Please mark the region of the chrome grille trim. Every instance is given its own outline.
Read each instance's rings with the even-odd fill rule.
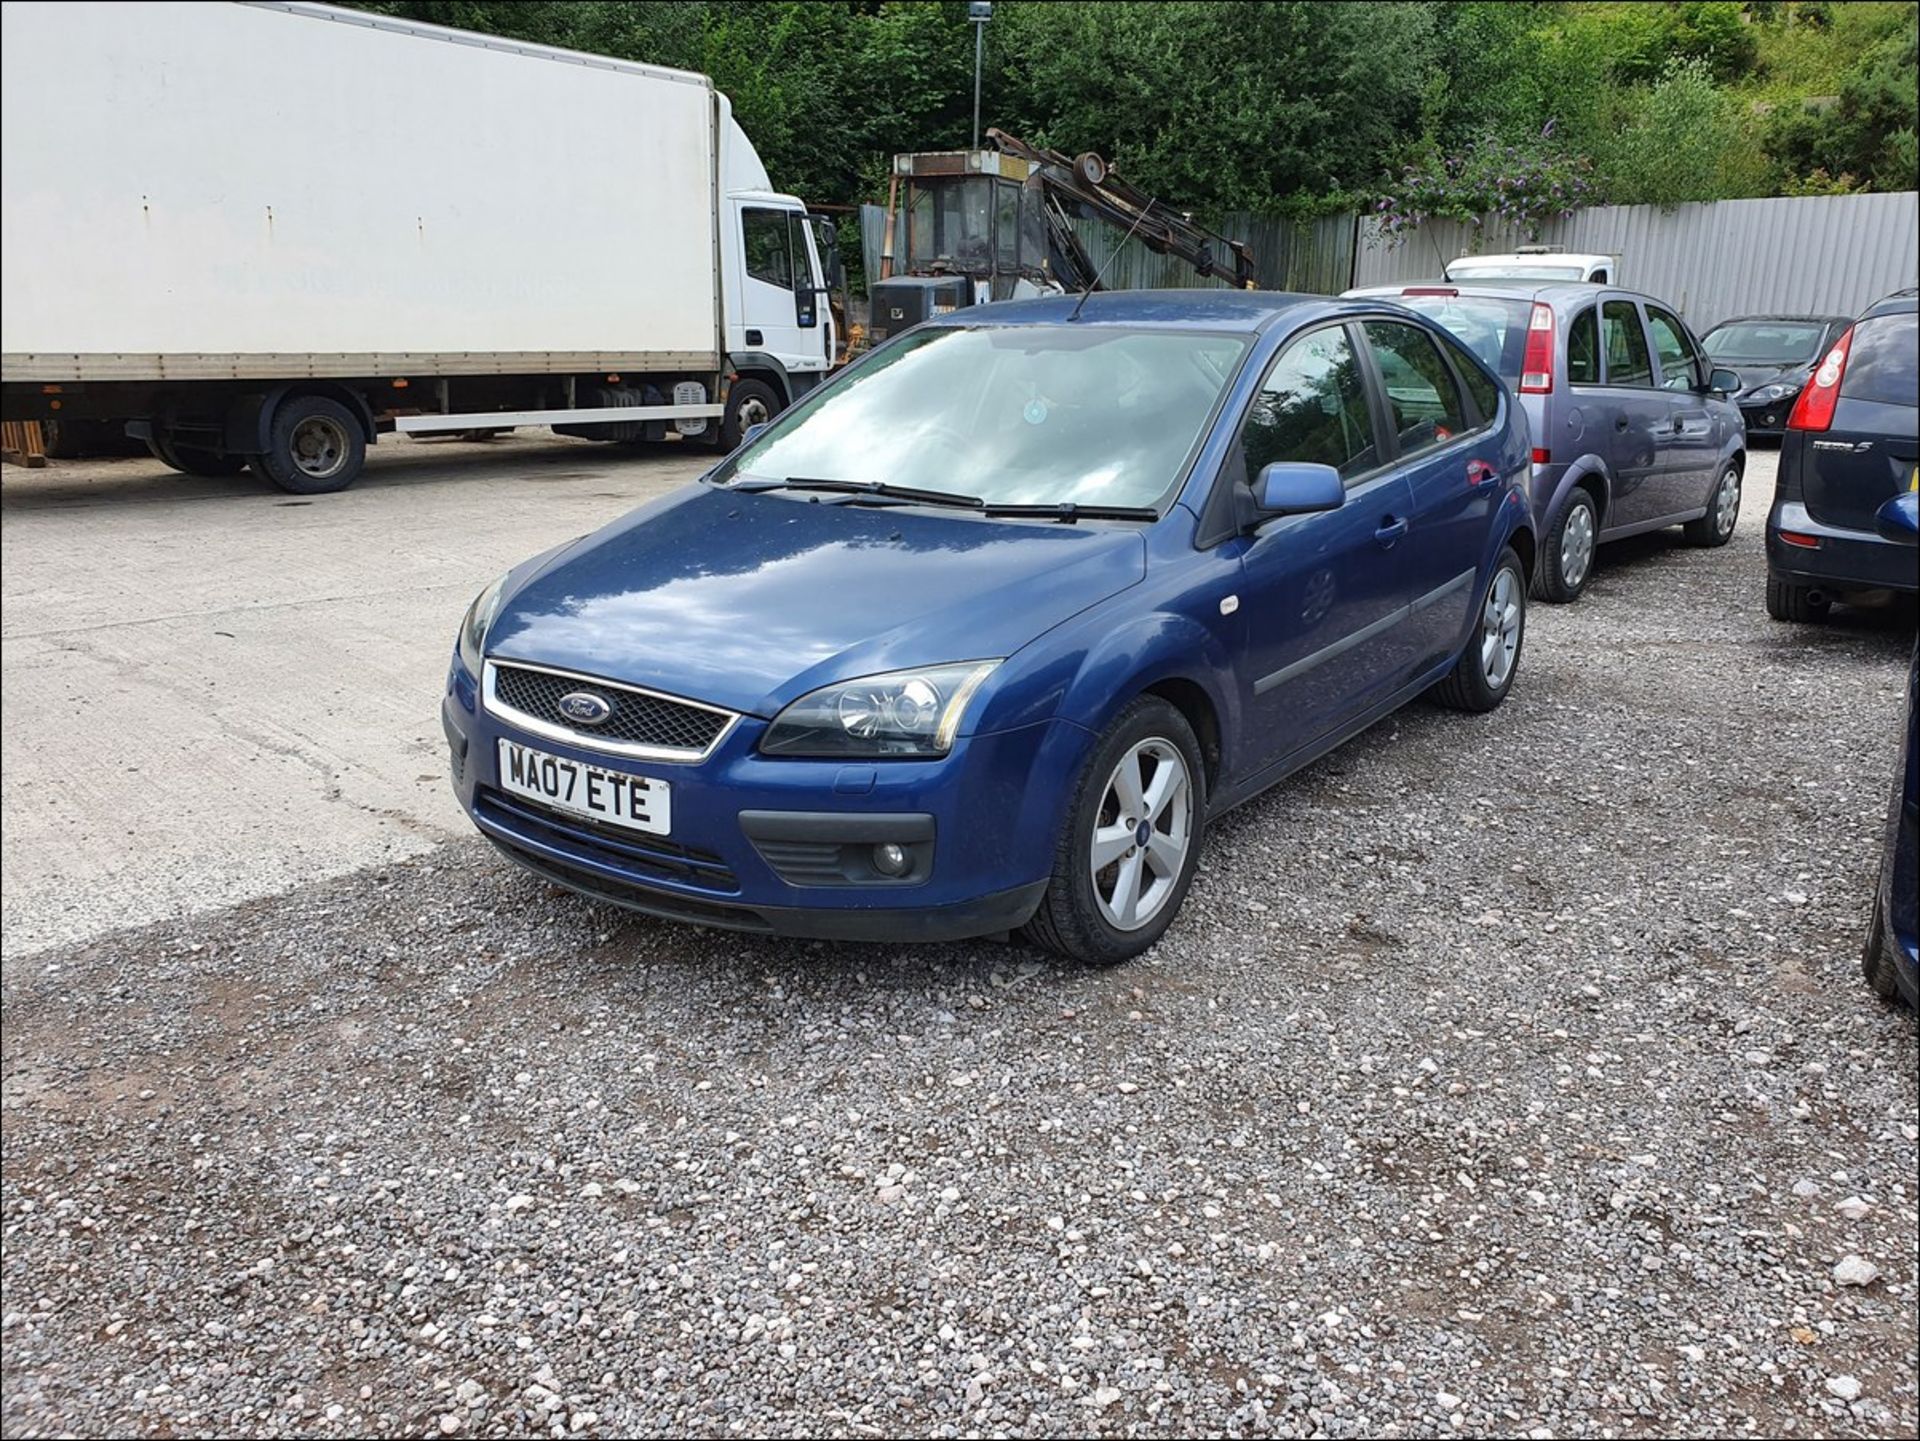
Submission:
[[[640,686],[516,659],[487,659],[483,662],[483,706],[489,713],[528,733],[574,747],[639,759],[678,764],[693,764],[706,760],[725,742],[741,719],[740,713]],[[540,673],[569,681],[703,711],[722,718],[724,722],[705,747],[698,750],[609,739],[586,730],[562,726],[526,713],[501,700],[497,691],[499,666]]]

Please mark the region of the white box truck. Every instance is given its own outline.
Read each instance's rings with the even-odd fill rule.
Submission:
[[[18,3],[0,6],[0,394],[5,419],[121,420],[164,461],[188,473],[231,474],[246,466],[289,492],[328,492],[349,485],[380,435],[544,424],[597,439],[717,438],[724,447],[820,381],[837,353],[827,287],[838,275],[831,227],[776,191],[725,97],[699,75],[305,3]]]

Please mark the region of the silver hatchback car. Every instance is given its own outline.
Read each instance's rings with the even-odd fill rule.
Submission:
[[[1446,282],[1349,290],[1348,295],[1393,300],[1446,326],[1509,384],[1528,416],[1532,435],[1531,501],[1542,550],[1533,588],[1541,599],[1562,603],[1578,598],[1591,578],[1597,544],[1678,523],[1693,544],[1718,547],[1730,540],[1737,522],[1747,447],[1742,415],[1728,397],[1740,388],[1737,374],[1713,368],[1694,335],[1670,308],[1650,297],[1595,284],[1515,282],[1479,284]]]

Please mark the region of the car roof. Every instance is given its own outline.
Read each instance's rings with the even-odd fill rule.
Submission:
[[[1790,322],[1827,325],[1852,323],[1852,316],[1833,314],[1805,314],[1768,313],[1732,316],[1720,321],[1711,329],[1717,329],[1727,325],[1745,323]]]
[[[1568,304],[1591,299],[1596,293],[1604,291],[1665,303],[1615,286],[1589,282],[1494,280],[1484,282],[1465,280],[1438,279],[1434,280],[1358,288],[1344,293],[1350,298],[1397,299],[1410,291],[1451,292],[1464,296],[1544,302],[1553,305]]]
[[[1920,308],[1920,288],[1909,287],[1894,292],[1876,302],[1863,313],[1862,319],[1890,314],[1912,313]]]
[[[1259,333],[1283,318],[1305,318],[1314,313],[1338,313],[1352,307],[1325,295],[1224,289],[1165,289],[1100,291],[1087,296],[1075,323],[1139,327],[1159,327]],[[989,307],[963,307],[932,320],[931,325],[953,327],[990,323],[996,325],[1047,325],[1067,322],[1080,304],[1079,294],[993,302]]]

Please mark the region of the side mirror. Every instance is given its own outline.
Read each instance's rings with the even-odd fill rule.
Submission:
[[[1742,388],[1739,375],[1731,369],[1716,367],[1711,372],[1707,388],[1716,395],[1727,396],[1736,393]]]
[[[1894,543],[1910,546],[1920,545],[1920,493],[1909,490],[1898,494],[1879,507],[1875,517],[1876,530],[1881,537]]]
[[[1255,505],[1263,516],[1272,516],[1324,512],[1340,508],[1344,504],[1345,488],[1338,471],[1330,465],[1307,462],[1274,462],[1262,468],[1254,488]]]

